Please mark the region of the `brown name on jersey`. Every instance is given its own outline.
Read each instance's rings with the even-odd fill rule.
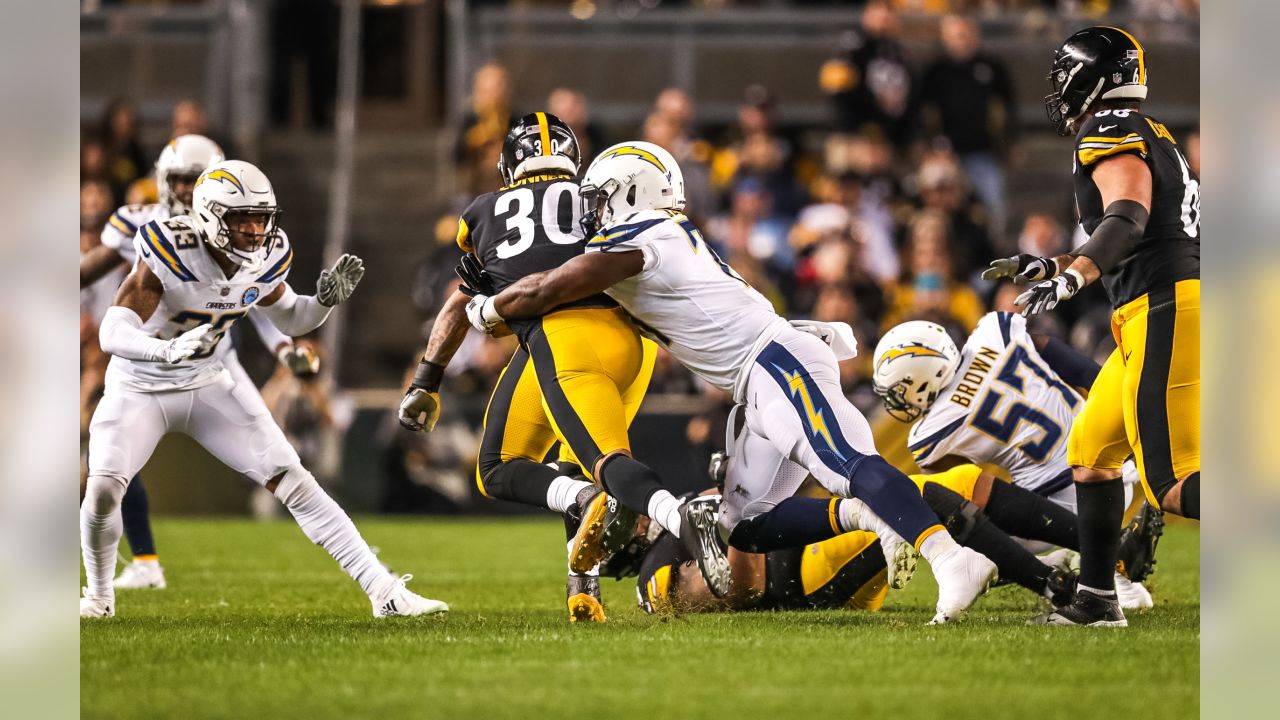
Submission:
[[[986,375],[992,368],[994,363],[999,357],[999,350],[987,347],[981,347],[965,370],[960,383],[950,398],[951,401],[966,408],[970,407],[977,392]]]

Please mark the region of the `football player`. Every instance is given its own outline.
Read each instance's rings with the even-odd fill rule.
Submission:
[[[121,206],[110,217],[101,234],[101,244],[83,254],[80,263],[80,283],[82,288],[100,283],[110,284],[102,292],[114,295],[125,270],[136,262],[133,241],[137,230],[153,220],[160,221],[190,212],[195,181],[206,168],[225,159],[221,148],[213,141],[201,135],[181,135],[170,141],[161,153],[155,166],[159,203]],[[148,498],[141,477],[136,475],[131,481],[121,504],[124,532],[132,553],[132,560],[115,580],[115,589],[163,588],[167,585],[151,529]],[[257,310],[251,310],[247,316],[263,343],[282,363],[299,376],[314,375],[318,370],[318,359],[308,347],[296,345]],[[239,361],[233,343],[227,342],[218,345],[219,358],[239,386],[255,388]]]
[[[476,482],[483,494],[571,514],[581,520],[571,523],[568,600],[571,620],[604,620],[594,567],[630,539],[639,514],[653,504],[662,508],[657,521],[686,543],[708,573],[720,573],[708,583],[714,588],[727,581],[723,552],[715,542],[714,510],[703,499],[680,504],[662,485],[656,473],[631,457],[628,426],[646,392],[657,349],[642,339],[626,312],[607,296],[593,292],[550,307],[509,325],[521,344],[500,377],[486,411]],[[526,276],[558,267],[581,254],[585,245],[575,176],[580,164],[577,140],[569,127],[553,115],[537,111],[516,121],[505,139],[497,167],[505,185],[497,191],[479,196],[460,216],[457,243],[465,255],[461,272],[469,291],[484,290],[491,295]],[[401,405],[400,422],[410,430],[432,429],[440,414],[438,391],[445,367],[468,331],[466,294],[461,289],[451,296],[439,313],[414,380]],[[542,462],[558,438],[584,473],[601,485]]]
[[[1081,583],[1075,603],[1042,619],[1047,623],[1124,627],[1127,623],[1116,599],[1113,577],[1124,492],[1120,469],[1126,457],[1134,454],[1148,502],[1166,511],[1197,519],[1200,515],[1199,181],[1167,127],[1140,110],[1148,92],[1145,48],[1128,32],[1115,27],[1091,27],[1073,34],[1056,51],[1050,73],[1052,88],[1045,107],[1059,134],[1076,136],[1073,163],[1076,202],[1088,240],[1070,254],[1048,259],[1021,255],[995,261],[986,275],[1038,283],[1017,298],[1025,315],[1046,311],[1074,296],[1082,287],[1101,279],[1113,304],[1112,329],[1118,347],[1106,361],[1069,433],[1068,458],[1076,485],[1081,534]]]
[[[277,222],[279,211],[269,179],[256,167],[241,161],[224,161],[207,168],[194,185],[192,214],[151,221],[139,229],[134,241],[138,260],[100,326],[100,346],[111,355],[104,394],[90,423],[89,475],[80,517],[83,558],[88,584],[80,603],[81,618],[112,617],[116,609],[112,578],[121,532],[118,510],[128,484],[166,432],[185,432],[228,466],[274,493],[292,514],[307,537],[327,551],[369,596],[374,617],[442,613],[448,605],[419,596],[406,588],[407,575],[397,579],[385,571],[352,522],[306,470],[256,392],[234,380],[219,358],[217,348],[231,324],[257,306],[285,333],[299,336],[318,328],[336,305],[349,298],[364,273],[360,259],[346,254],[320,275],[315,296],[298,296],[286,282],[294,252]]]
[[[682,211],[683,194],[674,183],[680,171],[668,153],[649,143],[629,142],[606,149],[589,167],[581,183],[584,226],[595,231],[585,253],[548,272],[528,276],[495,296],[478,295],[468,303],[468,317],[478,329],[492,329],[508,318],[534,317],[551,308],[604,291],[619,302],[645,332],[703,380],[732,395],[743,418],[727,471],[725,497],[741,501],[742,512],[721,512],[720,525],[729,532],[729,545],[752,552],[802,546],[857,529],[876,532],[886,552],[890,586],[901,586],[914,568],[916,549],[932,564],[940,589],[935,621],[945,622],[967,609],[996,577],[996,566],[982,555],[957,544],[926,505],[913,483],[876,453],[869,424],[840,390],[837,359],[857,352],[849,326],[811,322],[796,327],[775,313],[771,304],[717,256]],[[809,472],[839,501],[833,502],[792,496]],[[670,509],[652,504],[647,515],[661,519]]]
[[[1025,317],[994,311],[983,317],[960,351],[941,326],[925,321],[908,321],[889,330],[878,343],[873,361],[873,387],[892,417],[913,424],[907,440],[916,462],[925,472],[936,473],[966,463],[991,464],[1008,470],[1013,484],[998,482],[989,474],[978,479],[966,497],[977,502],[1004,530],[1030,541],[1028,547],[1038,553],[1056,546],[1079,550],[1075,495],[1066,447],[1067,431],[1085,402],[1076,388],[1088,388],[1098,374],[1099,366],[1058,339],[1028,334]],[[1159,513],[1147,507],[1134,521],[1151,545],[1141,566],[1125,568],[1140,580],[1148,574],[1162,526]],[[1119,573],[1116,579],[1122,604],[1130,608],[1151,608],[1150,593]]]

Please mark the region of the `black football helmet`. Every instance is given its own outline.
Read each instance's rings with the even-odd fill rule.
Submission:
[[[537,171],[558,171],[576,175],[580,165],[580,151],[576,137],[570,127],[553,114],[542,112],[535,112],[524,116],[513,124],[504,141],[497,167],[504,183],[509,185],[522,176]]]
[[[1132,35],[1120,28],[1097,26],[1078,31],[1068,38],[1056,51],[1049,77],[1053,90],[1044,100],[1047,115],[1059,135],[1068,135],[1075,131],[1076,121],[1100,99],[1144,100],[1147,96],[1147,74],[1144,49]]]

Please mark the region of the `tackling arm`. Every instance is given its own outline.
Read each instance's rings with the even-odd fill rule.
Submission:
[[[640,273],[644,267],[643,252],[637,250],[622,252],[595,252],[581,255],[553,270],[527,276],[509,287],[489,301],[500,318],[527,318],[539,316],[559,306],[603,291],[622,280]]]

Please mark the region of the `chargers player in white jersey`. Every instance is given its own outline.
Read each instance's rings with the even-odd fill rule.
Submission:
[[[996,566],[985,557],[956,543],[924,502],[912,481],[877,454],[867,421],[840,391],[837,354],[850,358],[856,351],[848,326],[808,323],[799,329],[775,313],[769,302],[723,262],[684,215],[683,179],[671,154],[650,143],[630,142],[611,147],[596,158],[582,179],[583,224],[591,238],[584,254],[551,271],[528,276],[493,297],[475,296],[467,309],[474,326],[487,332],[507,318],[529,317],[592,293],[605,291],[631,314],[639,327],[697,375],[732,396],[742,408],[746,426],[737,434],[729,465],[720,523],[732,546],[751,552],[801,546],[854,530],[872,530],[882,537],[892,585],[901,586],[914,568],[915,548],[929,560],[940,583],[936,622],[945,622],[967,609],[995,578]],[[837,498],[829,501],[792,496],[809,472]],[[650,516],[660,516],[661,508],[650,508]]]
[[[1066,449],[1066,437],[1085,400],[1076,388],[1088,388],[1101,368],[1057,339],[1029,334],[1024,317],[1008,312],[990,312],[982,318],[960,351],[941,326],[928,321],[910,321],[891,328],[878,343],[873,362],[873,387],[892,417],[912,423],[907,442],[917,464],[927,473],[942,472],[961,464],[992,464],[1007,470],[1014,485],[1059,506],[1071,515],[1064,515],[1025,495],[1018,497],[1004,484],[985,474],[975,483],[972,499],[991,514],[989,502],[1024,508],[1027,522],[1044,517],[1046,528],[1064,546],[1078,551],[1075,491]],[[1118,572],[1115,577],[1122,604],[1130,608],[1151,608],[1150,593]],[[1144,509],[1142,533],[1159,535],[1162,525],[1158,514]],[[1138,474],[1130,462],[1126,467],[1126,506]],[[1035,553],[1051,549],[1053,544],[1028,540],[1023,543]]]
[[[176,137],[167,144],[155,163],[159,203],[120,206],[110,217],[101,234],[101,244],[85,253],[80,262],[81,288],[91,287],[92,293],[105,299],[106,303],[96,303],[94,321],[99,324],[125,274],[137,261],[133,241],[138,229],[150,223],[189,213],[195,181],[206,168],[225,159],[222,149],[212,140],[201,135],[188,134]],[[151,531],[146,490],[139,475],[131,480],[122,504],[124,531],[134,558],[114,581],[117,589],[163,589],[167,585]],[[318,358],[309,348],[294,345],[291,338],[283,334],[255,308],[246,315],[263,343],[287,367],[299,376],[314,375],[318,370]],[[255,387],[240,363],[233,342],[218,343],[216,354],[239,386]]]
[[[420,597],[406,588],[407,575],[398,579],[387,573],[349,518],[308,473],[253,387],[236,383],[216,352],[227,329],[256,305],[285,333],[300,336],[320,326],[334,307],[349,297],[364,273],[360,259],[346,254],[320,276],[316,296],[298,296],[286,281],[294,251],[277,225],[279,211],[269,179],[257,168],[240,160],[211,165],[195,182],[192,215],[152,221],[140,228],[133,242],[139,258],[100,326],[101,349],[111,354],[105,390],[90,425],[89,476],[80,518],[82,552],[88,583],[80,603],[81,617],[112,617],[116,611],[112,578],[121,531],[118,509],[128,483],[167,432],[187,433],[224,463],[275,494],[295,518],[305,535],[328,552],[370,597],[374,616],[435,614],[447,611],[445,603]]]

